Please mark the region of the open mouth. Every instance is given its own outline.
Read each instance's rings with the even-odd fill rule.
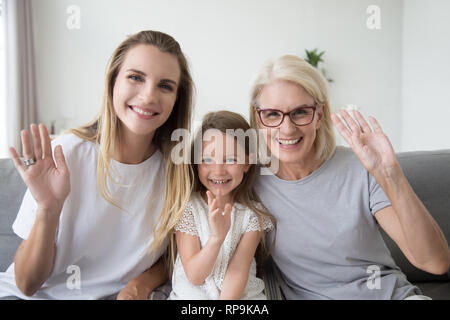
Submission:
[[[150,117],[158,115],[160,113],[154,112],[152,112],[148,110],[141,108],[140,108],[136,106],[129,106],[130,110],[131,109],[139,115],[146,117]]]
[[[293,139],[289,140],[285,139],[279,140],[277,137],[276,141],[282,146],[291,146],[296,145],[302,141],[303,139],[303,137],[301,137],[297,139]]]
[[[219,180],[213,179],[209,179],[207,180],[216,185],[222,185],[226,184],[232,180],[230,179],[225,179]]]

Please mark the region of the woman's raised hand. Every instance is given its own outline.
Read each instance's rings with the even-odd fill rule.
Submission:
[[[232,206],[228,203],[224,204],[223,212],[220,206],[223,202],[223,198],[220,193],[216,194],[215,199],[210,190],[206,192],[208,200],[209,212],[208,218],[211,232],[211,236],[216,237],[222,241],[225,239],[228,232],[230,228],[231,222],[231,216]]]
[[[70,175],[61,146],[56,146],[53,159],[50,137],[47,128],[42,123],[38,127],[35,123],[30,126],[33,142],[32,144],[28,130],[21,130],[21,137],[24,159],[27,160],[33,159],[34,163],[27,165],[23,165],[17,152],[12,146],[9,150],[16,168],[27,186],[38,205],[38,209],[42,209],[51,213],[59,215],[65,200],[70,192]]]
[[[347,111],[341,109],[340,113],[343,119],[343,122],[336,114],[332,114],[332,120],[340,134],[349,145],[357,156],[367,171],[371,173],[375,177],[381,175],[389,175],[391,170],[397,170],[399,166],[394,150],[388,138],[383,132],[380,126],[375,118],[369,116],[369,121],[374,129],[372,130],[359,111],[355,110],[353,112],[355,119],[352,118]]]

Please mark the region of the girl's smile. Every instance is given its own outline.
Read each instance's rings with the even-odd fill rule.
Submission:
[[[211,141],[203,141],[203,149],[202,161],[198,166],[198,173],[200,181],[206,189],[210,191],[216,196],[219,194],[227,197],[231,201],[231,192],[242,182],[245,172],[247,172],[250,166],[249,164],[239,164],[237,160],[238,148],[241,147],[233,136],[220,133],[220,135],[216,135],[224,140],[215,143],[215,140]],[[227,150],[227,146],[233,146],[232,150]]]

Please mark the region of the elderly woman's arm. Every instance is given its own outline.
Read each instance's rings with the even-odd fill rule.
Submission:
[[[410,262],[418,268],[433,274],[444,274],[449,268],[449,252],[446,240],[437,224],[428,212],[418,214],[418,220],[414,220],[412,211],[407,212],[409,207],[404,205],[405,210],[396,210],[393,206],[382,209],[374,215],[379,224],[384,230],[396,243]],[[405,219],[402,226],[400,216],[405,213],[411,216]]]
[[[368,172],[373,176],[386,194],[392,205],[377,212],[375,216],[380,225],[395,242],[413,265],[429,273],[442,274],[448,271],[450,264],[450,251],[446,240],[440,228],[415,193],[405,177],[396,157],[390,141],[381,129],[378,123],[373,117],[369,117],[373,130],[358,111],[354,111],[355,120],[345,111],[340,111],[346,125],[335,115],[331,116],[338,131],[350,146]]]

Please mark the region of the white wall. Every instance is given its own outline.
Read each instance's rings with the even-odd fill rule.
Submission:
[[[450,1],[444,0],[423,1],[419,0],[407,0],[404,6],[403,53],[403,72],[402,76],[403,88],[403,104],[402,117],[403,125],[401,133],[401,145],[403,150],[426,150],[450,148],[450,5]]]
[[[365,115],[371,114],[377,118],[398,150],[401,132],[401,77],[403,0],[376,0],[381,10],[381,30],[369,30],[366,26],[367,8],[374,0],[229,0],[225,1],[213,0],[168,0],[164,1],[142,0],[117,1],[107,0],[41,0],[33,2],[38,82],[38,94],[41,121],[48,124],[53,120],[57,120],[57,128],[77,126],[89,121],[98,112],[101,101],[106,63],[115,47],[128,35],[144,29],[157,29],[173,35],[180,43],[190,61],[198,95],[196,107],[195,119],[199,120],[207,111],[225,108],[247,115],[251,80],[266,59],[284,54],[296,54],[304,57],[304,49],[318,48],[325,51],[326,68],[330,77],[335,80],[330,89],[332,102],[335,108],[351,104],[359,105]],[[66,27],[67,9],[72,4],[81,8],[81,30],[70,30]]]

